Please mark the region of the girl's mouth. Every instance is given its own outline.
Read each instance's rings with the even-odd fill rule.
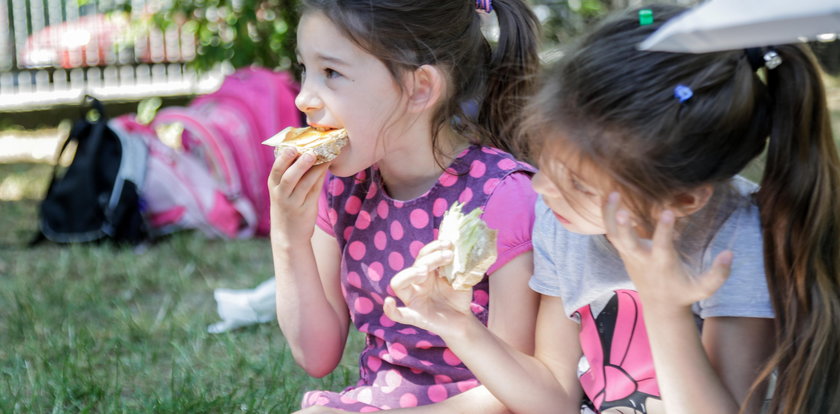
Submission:
[[[329,132],[338,128],[333,127],[331,126],[327,126],[315,124],[309,124],[310,127],[322,133]]]
[[[560,215],[555,212],[554,215],[558,220],[559,221],[564,224],[571,224],[571,222],[567,219],[564,217]]]

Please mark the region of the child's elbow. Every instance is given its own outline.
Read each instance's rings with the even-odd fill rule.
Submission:
[[[307,355],[305,354],[292,353],[296,362],[309,376],[316,378],[321,378],[331,373],[337,366],[339,361],[332,358],[326,357],[323,354],[319,355],[311,353]]]
[[[309,365],[301,365],[307,374],[312,377],[317,378],[322,378],[329,374],[333,371],[334,367],[332,368],[320,365],[314,364]]]

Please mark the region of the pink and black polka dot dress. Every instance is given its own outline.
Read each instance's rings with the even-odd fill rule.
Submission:
[[[358,412],[432,404],[479,385],[477,380],[437,335],[415,327],[396,323],[383,314],[384,297],[394,296],[389,284],[394,274],[413,263],[420,249],[435,238],[444,212],[457,200],[466,203],[465,212],[480,206],[485,209],[484,218],[490,227],[499,229],[499,258],[488,274],[516,256],[531,249],[530,231],[534,218],[533,208],[536,197],[530,184],[531,167],[514,159],[511,155],[490,147],[472,146],[462,152],[428,192],[416,199],[401,201],[390,198],[382,189],[382,180],[375,166],[350,177],[342,178],[329,175],[319,205],[318,226],[336,237],[342,252],[341,286],[354,326],[366,335],[366,345],[360,356],[360,378],[358,384],[341,392],[312,391],[305,394],[302,406],[323,405]],[[486,276],[474,289],[472,311],[486,325],[489,305],[488,280]],[[487,206],[491,199],[497,207]]]

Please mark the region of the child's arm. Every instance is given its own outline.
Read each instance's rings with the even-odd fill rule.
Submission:
[[[579,413],[582,395],[577,374],[577,365],[581,354],[578,342],[578,326],[565,317],[561,298],[541,296],[534,356],[519,351],[487,329],[474,318],[462,326],[460,333],[445,339],[450,347],[473,372],[485,388],[514,413]]]
[[[773,350],[773,319],[749,318],[708,318],[704,323],[702,338],[698,333],[691,309],[656,308],[648,305],[643,300],[645,324],[651,328],[647,330],[659,385],[666,412],[695,413],[737,413],[759,371]],[[744,413],[759,413],[765,394],[762,386],[751,398]]]
[[[674,246],[674,214],[669,211],[662,212],[651,242],[641,240],[632,230],[628,212],[619,210],[619,201],[617,195],[611,195],[604,214],[608,237],[618,251],[638,292],[644,308],[644,317],[663,403],[667,412],[694,413],[734,413],[738,412],[754,379],[773,350],[773,327],[771,319],[749,318],[710,318],[705,321],[702,336],[698,333],[691,308],[691,304],[713,294],[728,277],[731,268],[732,252],[723,252],[715,259],[711,269],[701,276],[689,275]],[[759,413],[764,395],[760,389],[746,405],[745,413]]]
[[[442,337],[453,352],[469,367],[486,389],[511,410],[518,413],[568,412],[579,413],[582,392],[576,374],[580,353],[577,324],[565,318],[560,298],[542,296],[537,319],[535,352],[536,358],[513,347],[480,323],[469,310],[470,295],[452,289],[447,282],[436,274],[436,269],[451,260],[451,246],[446,242],[435,241],[423,248],[414,265],[399,273],[392,281],[392,287],[406,306],[398,309],[394,298],[386,298],[385,313],[393,320],[418,326],[436,333]],[[442,402],[458,406],[455,411],[468,408],[459,404],[470,398],[469,392],[474,391],[476,396],[483,391],[476,389]],[[495,295],[504,295],[505,291],[496,291]]]
[[[331,372],[340,361],[346,341],[349,324],[349,314],[340,291],[339,278],[339,266],[340,254],[336,240],[315,226],[318,200],[328,164],[312,167],[313,157],[306,155],[298,157],[287,151],[276,160],[269,178],[271,201],[271,243],[276,277],[276,305],[278,322],[297,362],[312,376],[321,377]]]

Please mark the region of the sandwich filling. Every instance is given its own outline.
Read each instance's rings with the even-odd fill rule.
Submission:
[[[298,128],[292,127],[288,127],[272,137],[264,141],[263,144],[275,147],[275,156],[279,155],[283,148],[290,147],[295,148],[300,154],[311,153],[316,157],[315,165],[331,161],[339,155],[341,149],[349,142],[348,136],[345,129],[334,129],[330,130],[311,127]]]
[[[484,211],[480,208],[476,208],[467,214],[462,213],[463,204],[455,201],[445,213],[440,225],[438,239],[451,241],[454,247],[453,251],[454,255],[452,262],[440,269],[440,274],[445,277],[455,290],[468,290],[483,279],[485,273],[496,260],[497,256],[497,231],[489,228],[480,216]]]

